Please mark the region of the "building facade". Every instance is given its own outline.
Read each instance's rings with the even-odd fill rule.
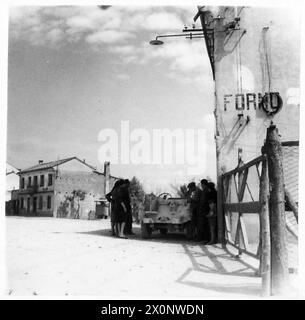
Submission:
[[[105,196],[107,189],[111,188],[117,178],[110,176],[109,169],[109,163],[105,163],[105,172],[101,172],[92,166],[81,160],[75,157],[44,163],[40,160],[38,164],[19,172],[19,188],[17,197],[18,207],[16,214],[28,216],[41,216],[56,217],[79,218],[88,219],[95,216],[96,206],[97,201],[101,201]]]
[[[215,112],[217,119],[216,137],[218,145],[219,173],[228,171],[236,166],[237,156],[239,147],[243,149],[243,160],[246,162],[261,154],[261,148],[266,137],[266,130],[272,121],[278,127],[282,142],[299,140],[300,79],[300,18],[294,7],[245,7],[222,6],[218,7],[204,7],[200,9],[202,24],[208,34],[206,38],[207,50],[210,58],[215,84]]]
[[[300,87],[300,16],[294,6],[290,7],[204,6],[199,8],[195,20],[200,18],[215,85],[215,106],[216,130],[215,134],[216,144],[217,170],[218,184],[221,185],[221,175],[237,167],[239,160],[246,163],[261,155],[268,126],[274,124],[278,128],[282,143],[286,143],[290,145],[298,145],[299,135]],[[298,148],[294,154],[284,155],[283,164],[285,184],[293,195],[295,201],[298,202]],[[243,201],[250,202],[259,197],[259,175],[254,165],[247,175],[247,188],[243,196]],[[259,215],[250,213],[244,216],[244,220],[249,226],[249,241],[257,241],[259,232]],[[237,229],[238,216],[234,211],[234,216],[231,220],[232,229]],[[240,201],[232,191],[231,201],[236,203]],[[222,212],[219,212],[219,223],[222,223]],[[219,224],[220,238],[223,224]],[[219,202],[223,201],[219,192]],[[293,167],[288,163],[294,163]]]

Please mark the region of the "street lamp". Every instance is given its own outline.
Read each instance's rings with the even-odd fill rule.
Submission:
[[[150,41],[149,44],[152,45],[160,45],[164,44],[164,42],[160,40],[157,39],[161,38],[178,37],[184,37],[187,39],[200,38],[204,38],[203,29],[194,29],[196,28],[191,29],[191,33],[190,30],[186,27],[181,31],[185,33],[180,34],[176,34],[160,35],[157,36],[156,39]]]
[[[162,41],[157,39],[159,38],[157,36],[155,40],[151,40],[149,43],[151,44],[149,45],[162,45],[165,43]]]

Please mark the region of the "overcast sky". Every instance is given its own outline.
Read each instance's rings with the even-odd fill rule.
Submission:
[[[34,164],[40,159],[47,161],[73,156],[77,156],[95,166],[103,167],[98,161],[98,151],[101,145],[97,137],[102,128],[112,128],[120,132],[121,120],[129,120],[131,129],[145,128],[150,132],[154,129],[207,129],[208,162],[206,171],[196,177],[187,175],[184,165],[111,165],[112,175],[128,177],[135,175],[145,184],[147,190],[159,188],[165,191],[167,185],[208,176],[215,177],[215,156],[213,120],[213,85],[210,67],[203,39],[191,40],[181,38],[167,39],[162,47],[151,46],[147,43],[158,34],[180,33],[185,24],[191,25],[197,10],[196,6],[186,7],[112,7],[103,10],[97,7],[17,7],[10,10],[8,82],[8,134],[7,161],[20,169]]]

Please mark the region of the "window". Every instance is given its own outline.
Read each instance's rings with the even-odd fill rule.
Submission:
[[[24,207],[24,199],[22,196],[20,199],[20,208],[23,209]],[[23,177],[23,179],[24,179],[24,178]]]
[[[33,183],[34,186],[38,186],[38,176],[34,176]]]
[[[43,209],[43,198],[41,195],[39,198],[38,205],[38,209],[41,210]]]
[[[51,203],[52,197],[51,196],[47,196],[47,209],[51,209]]]
[[[43,187],[44,187],[44,175],[40,175],[40,186]]]
[[[23,176],[21,179],[20,189],[24,189],[25,185],[25,179]]]
[[[52,174],[48,174],[48,186],[51,186],[53,183],[53,175]]]
[[[28,177],[28,187],[31,187],[32,182],[32,178],[30,177]]]

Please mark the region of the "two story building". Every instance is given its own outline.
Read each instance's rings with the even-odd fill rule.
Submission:
[[[72,218],[88,218],[90,214],[96,210],[96,203],[101,203],[101,199],[105,199],[105,194],[113,185],[117,178],[110,176],[109,162],[104,163],[104,172],[100,172],[94,167],[75,157],[68,158],[45,163],[41,160],[35,165],[20,171],[19,175],[18,208],[18,214],[22,215],[35,216],[65,217]]]

